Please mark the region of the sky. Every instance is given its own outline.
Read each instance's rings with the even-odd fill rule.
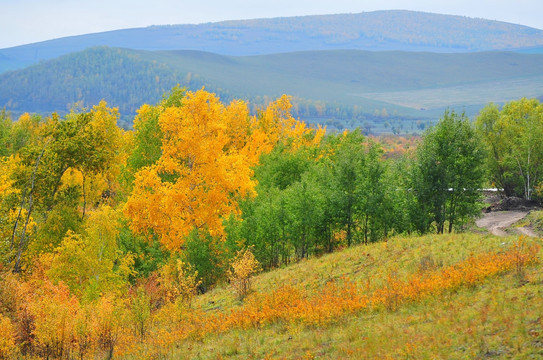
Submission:
[[[194,0],[190,1],[182,0],[0,0],[0,49],[25,44],[67,36],[154,25],[181,24],[194,24],[230,20],[325,14],[356,13],[380,10],[402,9],[497,20],[543,29],[543,0],[324,0]]]

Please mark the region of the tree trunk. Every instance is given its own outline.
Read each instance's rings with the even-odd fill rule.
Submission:
[[[83,220],[84,220],[86,212],[86,192],[85,181],[86,179],[85,174],[82,170],[82,184],[83,200],[82,219]]]
[[[20,239],[13,272],[18,273],[21,271],[21,266],[20,264],[22,253],[27,244],[26,243],[26,232],[28,224],[30,221],[31,214],[33,209],[33,192],[35,185],[35,179],[38,167],[45,150],[47,142],[40,154],[36,160],[34,168],[31,179],[31,186],[29,194],[27,215],[25,223]],[[15,224],[13,238],[17,227]],[[24,201],[20,204],[24,206]]]
[[[364,233],[364,242],[367,246],[368,242],[368,221],[369,217],[367,213],[365,215]]]

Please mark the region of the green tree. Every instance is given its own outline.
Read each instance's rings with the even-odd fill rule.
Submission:
[[[484,107],[476,119],[475,124],[477,132],[485,145],[486,151],[485,163],[490,182],[502,190],[506,196],[511,196],[515,194],[515,189],[518,178],[515,173],[505,161],[506,154],[511,151],[511,142],[507,137],[507,133],[504,122],[500,120],[500,110],[497,105],[491,103]]]
[[[331,195],[334,209],[333,213],[340,229],[345,231],[348,247],[352,244],[357,225],[358,216],[361,212],[361,207],[366,199],[366,195],[363,190],[363,172],[366,165],[365,146],[365,138],[360,130],[356,130],[344,134],[338,137],[329,138],[328,142],[330,158],[330,181],[328,185],[332,191]]]
[[[324,199],[320,190],[320,186],[311,177],[305,176],[299,181],[295,183],[283,192],[284,194],[286,203],[288,224],[287,224],[290,243],[294,249],[295,256],[297,260],[308,258],[312,251],[313,253],[319,237],[318,225],[322,222],[324,203]]]
[[[528,199],[532,199],[534,188],[538,186],[543,175],[543,122],[543,105],[536,99],[523,99],[506,103],[501,110],[494,104],[487,105],[476,119],[476,127],[486,147],[488,154],[486,158],[486,163],[491,181],[504,191],[505,195],[510,196],[514,195]]]
[[[478,212],[477,203],[481,196],[480,190],[483,182],[483,151],[478,138],[467,117],[463,114],[458,114],[453,111],[446,111],[436,126],[429,129],[425,132],[423,139],[417,150],[417,168],[415,174],[417,178],[414,185],[419,204],[424,205],[420,212],[430,214],[431,219],[435,222],[437,233],[443,233],[446,221],[448,223],[448,229],[450,233],[455,225],[462,225],[469,218],[475,216]]]
[[[511,102],[504,106],[500,114],[500,120],[504,125],[506,138],[510,141],[511,148],[504,154],[505,162],[515,174],[517,181],[516,194],[523,197],[528,200],[531,200],[534,186],[539,183],[543,174],[543,105],[536,99],[524,99],[526,98]]]
[[[374,241],[387,236],[391,221],[387,215],[392,212],[391,205],[387,196],[390,186],[385,175],[387,171],[386,163],[382,159],[383,151],[380,145],[369,139],[365,147],[365,165],[362,170],[361,179],[361,184],[363,196],[360,212],[363,216],[364,242]]]
[[[8,209],[17,214],[12,221],[11,248],[15,271],[20,271],[23,252],[28,249],[33,238],[40,238],[40,244],[36,244],[35,251],[50,250],[44,247],[55,247],[64,236],[67,230],[77,230],[80,222],[84,219],[88,200],[88,187],[94,177],[105,174],[119,162],[119,153],[121,133],[116,124],[118,113],[115,109],[109,109],[104,101],[88,112],[77,113],[73,112],[61,119],[56,113],[45,120],[25,114],[11,127],[12,149],[21,160],[20,164],[10,176],[19,190],[20,199]],[[66,181],[65,175],[76,171],[82,179]]]

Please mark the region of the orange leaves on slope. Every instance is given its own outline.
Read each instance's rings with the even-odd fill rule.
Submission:
[[[386,284],[370,294],[364,294],[363,288],[345,278],[339,282],[329,281],[319,293],[309,296],[305,291],[289,286],[284,286],[268,294],[262,294],[249,297],[245,306],[228,314],[219,314],[211,321],[204,320],[208,327],[207,332],[220,332],[236,327],[246,328],[259,326],[279,321],[301,323],[307,325],[323,325],[333,322],[343,315],[360,311],[384,308],[388,310],[395,310],[404,303],[417,301],[465,286],[473,286],[494,275],[517,269],[520,260],[524,266],[537,262],[538,246],[524,246],[521,241],[505,252],[497,253],[489,253],[473,256],[462,262],[448,267],[423,274],[415,274],[406,280],[401,280],[394,276],[388,276]]]
[[[439,270],[432,271],[422,275],[418,274],[412,276],[406,281],[401,281],[392,275],[388,277],[386,286],[375,291],[370,298],[370,302],[374,308],[382,306],[392,310],[396,308],[403,303],[418,300],[445,292],[454,290],[463,286],[473,286],[492,276],[512,270],[517,270],[520,262],[525,266],[537,261],[537,254],[539,247],[535,245],[527,247],[521,239],[507,251],[500,253],[489,253],[473,256],[462,262]]]
[[[80,303],[62,282],[55,285],[38,270],[28,281],[16,280],[13,275],[7,275],[0,279],[1,312],[0,323],[0,357],[8,358],[20,352],[25,355],[48,357],[90,357],[133,356],[166,354],[169,348],[187,338],[200,339],[209,334],[220,333],[236,328],[246,329],[264,326],[275,323],[297,324],[315,326],[330,324],[348,314],[384,309],[393,310],[404,304],[420,300],[464,287],[479,284],[487,278],[501,273],[518,270],[518,266],[525,267],[538,261],[538,246],[528,246],[521,241],[506,251],[480,254],[445,268],[416,273],[404,280],[390,275],[384,285],[369,294],[367,287],[345,279],[328,282],[321,290],[313,294],[292,286],[284,286],[266,294],[250,294],[243,306],[226,311],[211,313],[179,306],[169,302],[159,309],[152,310],[139,337],[134,334],[134,322],[129,315],[134,312],[134,303],[113,296],[105,295],[91,303]],[[17,298],[9,300],[12,295]]]
[[[320,326],[330,324],[346,315],[364,311],[394,310],[406,303],[418,301],[466,286],[472,286],[481,282],[487,278],[507,271],[516,270],[520,258],[524,266],[537,261],[538,246],[515,246],[502,253],[489,253],[473,256],[457,264],[437,270],[414,274],[404,281],[390,274],[383,286],[368,294],[366,287],[345,279],[328,282],[321,291],[311,295],[304,290],[291,286],[283,286],[267,294],[253,294],[247,297],[245,304],[241,307],[228,311],[211,314],[197,310],[187,312],[177,319],[178,323],[169,331],[171,344],[189,338],[201,339],[208,334],[214,334],[228,331],[237,328],[245,329],[265,326],[274,323],[293,323],[308,326]]]

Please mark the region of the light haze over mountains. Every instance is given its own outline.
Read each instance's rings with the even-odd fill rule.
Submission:
[[[456,106],[472,115],[487,102],[503,102],[522,97],[537,97],[543,95],[543,45],[543,30],[496,21],[409,11],[378,11],[367,13],[227,21],[195,25],[153,26],[68,37],[0,50],[0,106],[14,112],[31,111],[41,112],[66,111],[76,103],[89,106],[103,98],[120,108],[123,115],[130,117],[141,104],[155,102],[176,83],[193,90],[204,86],[224,99],[241,98],[259,104],[283,93],[293,95],[299,118],[314,122],[333,122],[340,127],[378,123],[374,128],[384,130],[385,123],[408,121],[411,125],[435,119],[444,108]]]

